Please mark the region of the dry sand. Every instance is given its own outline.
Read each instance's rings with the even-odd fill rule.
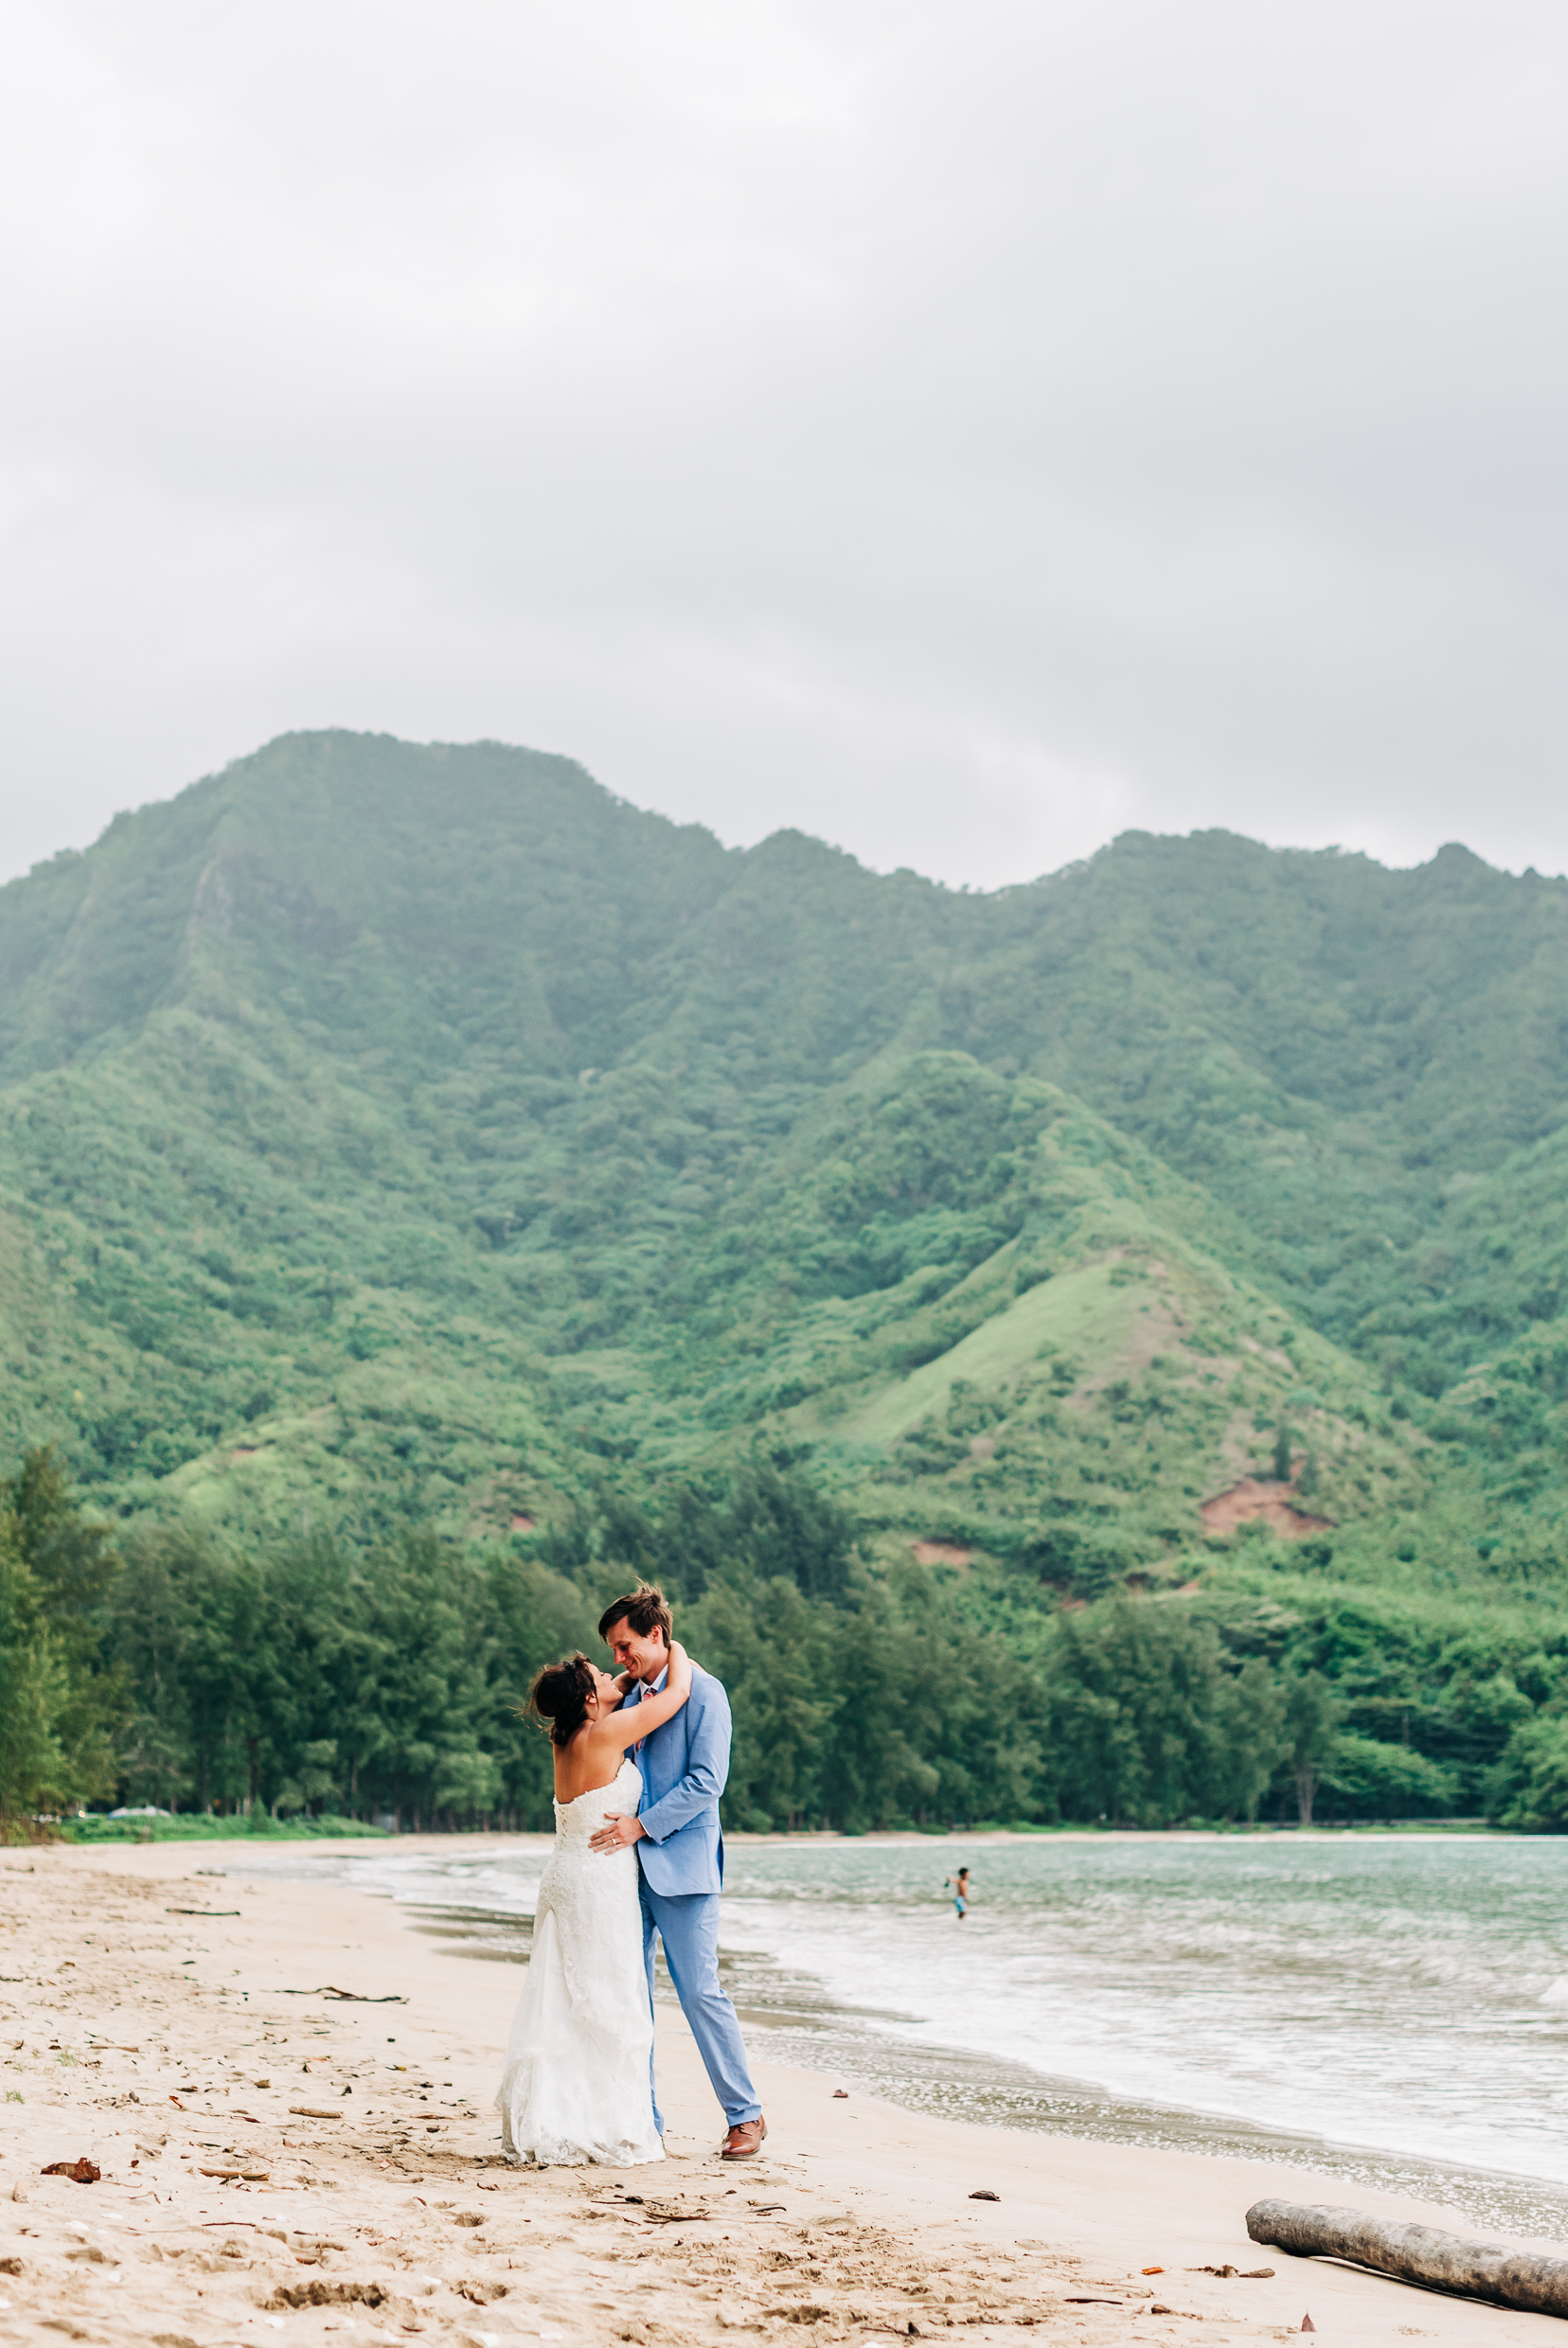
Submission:
[[[1298,2170],[950,2124],[834,2090],[829,2076],[758,2064],[771,2131],[763,2158],[738,2168],[716,2160],[721,2122],[684,2025],[661,2023],[660,2060],[671,2158],[652,2168],[518,2171],[501,2162],[490,2099],[520,1973],[421,1935],[393,1904],[333,1886],[248,1883],[218,1875],[225,1845],[0,1853],[0,2046],[6,2068],[0,2161],[0,2341],[148,2341],[177,2348],[233,2342],[454,2340],[497,2348],[521,2338],[576,2343],[715,2341],[727,2335],[908,2339],[962,2326],[974,2340],[1239,2342],[1284,2337],[1309,2312],[1324,2343],[1546,2339],[1556,2322],[1455,2302],[1323,2262],[1297,2262],[1247,2241],[1242,2213],[1260,2195],[1345,2202],[1454,2227],[1452,2215]],[[92,2185],[39,2174],[47,2163],[86,2156],[102,2170]],[[1221,2279],[1202,2268],[1273,2267],[1273,2279]],[[406,2003],[343,2003],[327,1986]]]

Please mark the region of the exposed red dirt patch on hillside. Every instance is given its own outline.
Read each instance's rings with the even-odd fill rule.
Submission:
[[[922,1565],[950,1564],[966,1567],[971,1560],[973,1553],[970,1549],[952,1543],[923,1540],[913,1543],[913,1553],[916,1562]]]
[[[1294,1504],[1292,1485],[1287,1482],[1246,1478],[1202,1504],[1199,1513],[1205,1530],[1226,1535],[1243,1521],[1261,1518],[1274,1532],[1286,1538],[1297,1538],[1329,1528],[1332,1521],[1306,1513]]]

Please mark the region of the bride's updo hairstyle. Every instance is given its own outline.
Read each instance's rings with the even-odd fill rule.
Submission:
[[[530,1709],[557,1747],[565,1747],[586,1720],[588,1702],[597,1690],[592,1663],[584,1654],[578,1652],[540,1671],[530,1690]]]

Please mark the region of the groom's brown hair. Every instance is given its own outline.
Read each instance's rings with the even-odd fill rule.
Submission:
[[[607,1640],[612,1628],[624,1618],[637,1636],[647,1638],[657,1628],[661,1631],[667,1647],[671,1640],[671,1613],[664,1595],[657,1587],[640,1583],[635,1592],[614,1601],[599,1619],[598,1628],[599,1638]]]

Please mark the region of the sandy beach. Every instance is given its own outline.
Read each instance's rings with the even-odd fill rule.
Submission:
[[[1310,2321],[1326,2343],[1546,2339],[1555,2321],[1464,2304],[1323,2262],[1297,2262],[1248,2241],[1243,2212],[1261,2196],[1357,2205],[1467,2232],[1452,2214],[1289,2168],[957,2125],[836,2090],[832,2077],[758,2062],[771,2134],[762,2158],[738,2168],[717,2161],[721,2121],[684,2024],[662,2015],[659,2053],[670,2158],[656,2167],[523,2172],[503,2162],[490,2101],[520,1973],[421,1934],[395,1904],[331,1885],[253,1883],[221,1875],[223,1845],[0,1853],[0,2037],[6,2092],[0,2156],[0,2340],[153,2341],[166,2348],[294,2339],[575,2343],[715,2341],[731,2334],[920,2339],[959,2325],[975,2339],[1160,2340],[1274,2339]],[[102,2171],[91,2184],[41,2171],[83,2159]]]

